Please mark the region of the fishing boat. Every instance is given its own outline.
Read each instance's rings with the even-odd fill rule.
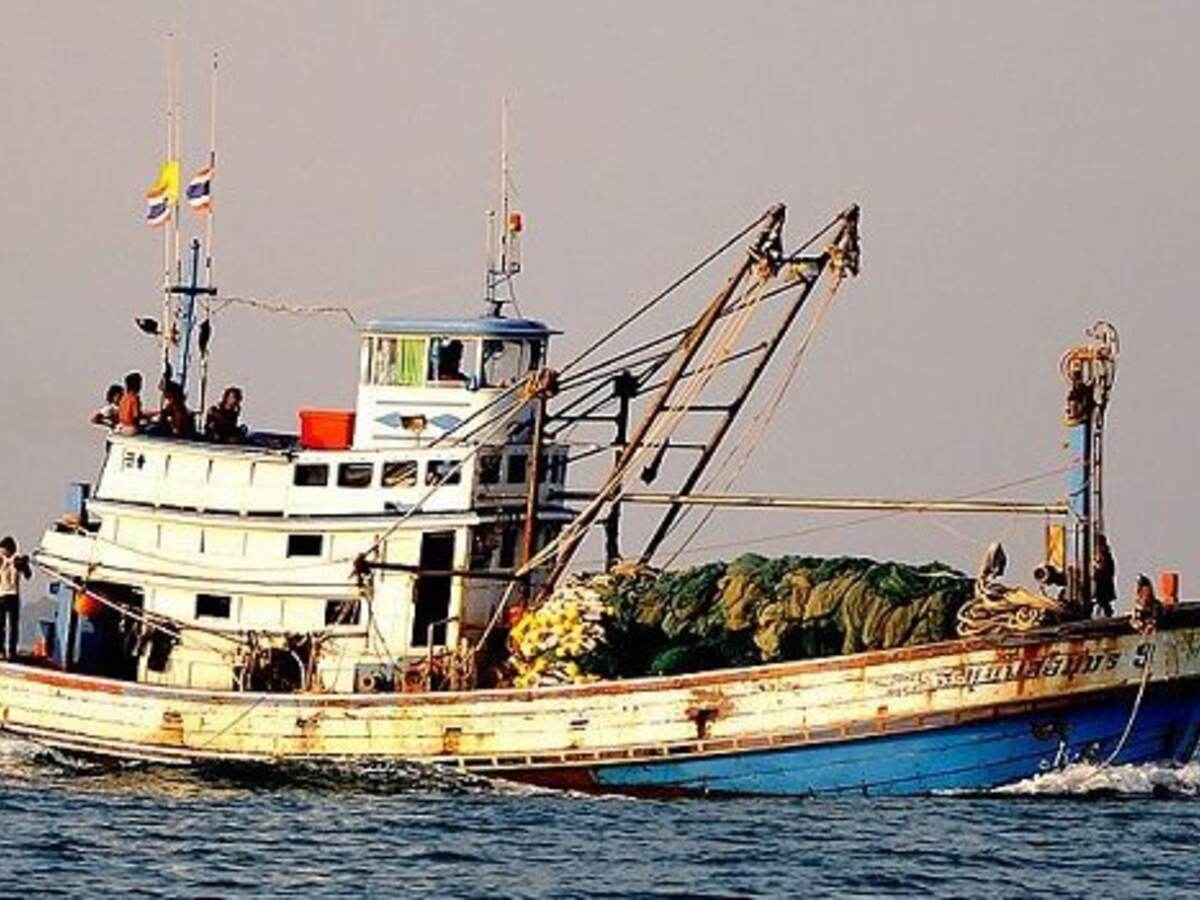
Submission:
[[[300,410],[298,434],[237,432],[229,442],[140,431],[107,434],[96,484],[75,484],[69,509],[48,527],[32,558],[51,579],[55,608],[34,654],[0,663],[0,730],[58,750],[102,758],[177,765],[412,762],[550,787],[642,794],[896,794],[987,789],[1082,759],[1108,764],[1188,759],[1200,738],[1200,603],[1174,602],[1150,620],[1092,616],[1097,549],[1104,533],[1102,494],[1103,423],[1116,365],[1116,331],[1102,326],[1064,358],[1076,402],[1065,501],[810,498],[704,492],[704,474],[813,297],[822,297],[817,317],[859,266],[858,207],[850,206],[796,248],[785,244],[783,206],[772,207],[568,363],[552,369],[550,343],[558,331],[541,321],[507,314],[522,222],[505,194],[493,227],[483,316],[446,319],[387,317],[361,326],[357,397],[351,410]],[[968,626],[947,640],[673,674],[515,682],[503,664],[513,626],[569,585],[575,552],[599,526],[609,566],[622,566],[622,518],[636,505],[662,507],[661,519],[633,556],[647,567],[682,517],[722,509],[834,509],[1051,516],[1044,589],[1009,607],[985,594],[959,617]],[[163,320],[142,329],[162,337],[162,374],[189,396],[191,369],[204,397],[212,308],[221,301],[196,242],[190,282],[166,281]],[[732,272],[693,318],[650,338],[638,330],[642,317],[727,252],[738,255]],[[635,488],[682,452],[671,490],[653,493]],[[588,459],[605,464],[589,488],[572,487],[567,476]],[[586,446],[569,438],[574,427],[591,423],[613,433]],[[770,402],[785,392],[811,331],[800,340]],[[740,346],[751,319],[772,315],[762,338]],[[682,438],[681,424],[707,422],[699,439]],[[733,400],[706,401],[717,384],[733,387]],[[1077,610],[1048,619],[1041,609]]]

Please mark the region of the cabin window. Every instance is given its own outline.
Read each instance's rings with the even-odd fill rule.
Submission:
[[[513,454],[508,457],[507,462],[506,481],[510,484],[524,484],[527,478],[527,470],[528,460],[526,454]]]
[[[295,486],[310,487],[322,487],[328,485],[329,475],[329,466],[325,464],[297,464],[294,468],[293,482]]]
[[[289,534],[287,542],[287,557],[318,557],[322,555],[323,549],[323,534]]]
[[[476,383],[475,370],[478,347],[478,341],[474,339],[465,339],[442,337],[430,339],[427,379],[429,383],[447,386],[472,386]]]
[[[430,460],[427,465],[426,477],[425,481],[426,485],[431,486],[442,484],[451,485],[459,484],[461,480],[461,469],[458,465],[458,461],[438,460]]]
[[[371,487],[374,475],[374,463],[344,463],[338,466],[338,487],[360,489]]]
[[[549,458],[549,479],[551,483],[562,485],[566,482],[567,457],[562,454],[555,454]]]
[[[370,384],[393,386],[423,386],[426,356],[426,342],[424,338],[408,337],[379,337],[370,339],[367,364]]]
[[[482,367],[480,383],[481,387],[508,387],[514,384],[540,364],[540,342],[493,340],[483,340],[482,353]]]
[[[507,524],[503,528],[501,536],[498,566],[503,569],[509,569],[514,567],[516,560],[517,550],[520,534],[518,526],[514,524]]]
[[[483,454],[479,456],[478,463],[479,480],[482,485],[494,485],[500,483],[501,461],[501,457],[497,454]]]
[[[501,538],[501,528],[495,524],[484,524],[476,527],[473,532],[470,568],[474,571],[489,570],[493,565],[493,560]]]
[[[231,598],[226,595],[204,594],[196,594],[195,618],[229,619],[231,614]]]
[[[361,623],[362,602],[356,599],[348,600],[331,599],[326,601],[324,619],[326,626],[342,626],[357,625]]]
[[[394,461],[385,461],[382,466],[381,485],[385,488],[411,487],[417,484],[418,463],[414,460],[396,460]]]

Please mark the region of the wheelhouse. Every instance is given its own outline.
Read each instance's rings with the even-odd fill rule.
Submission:
[[[517,388],[527,374],[544,365],[552,330],[535,320],[490,316],[471,319],[401,319],[372,321],[363,329],[360,362],[360,382],[354,438],[355,448],[375,447],[406,441],[432,440],[453,430],[487,405],[500,415],[520,401]]]

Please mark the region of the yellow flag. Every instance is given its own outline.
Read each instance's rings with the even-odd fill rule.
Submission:
[[[147,193],[147,197],[165,199],[171,204],[177,204],[180,194],[180,164],[178,160],[169,160],[161,165],[159,176],[155,184]]]
[[[164,186],[165,192],[172,203],[177,203],[180,193],[180,164],[178,160],[172,160],[163,164],[160,179]]]

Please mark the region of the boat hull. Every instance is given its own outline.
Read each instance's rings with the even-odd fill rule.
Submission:
[[[510,777],[548,787],[657,796],[700,794],[807,796],[838,794],[885,796],[985,791],[1077,762],[1122,764],[1187,761],[1195,751],[1200,723],[1200,683],[1193,682],[1172,690],[1157,690],[1145,696],[1122,744],[1121,739],[1130,720],[1136,693],[1125,691],[1043,712],[1001,716],[991,721],[817,746],[625,765],[515,773]]]
[[[408,761],[550,786],[608,792],[655,794],[703,793],[789,795],[830,793],[915,794],[945,790],[984,790],[1080,759],[1126,762],[1184,760],[1193,753],[1200,730],[1200,607],[1189,604],[1153,637],[1132,633],[1124,622],[1084,623],[995,645],[975,640],[736,670],[545,689],[423,694],[254,694],[165,688],[98,678],[11,663],[0,664],[0,728],[60,749],[100,756],[168,763]]]

